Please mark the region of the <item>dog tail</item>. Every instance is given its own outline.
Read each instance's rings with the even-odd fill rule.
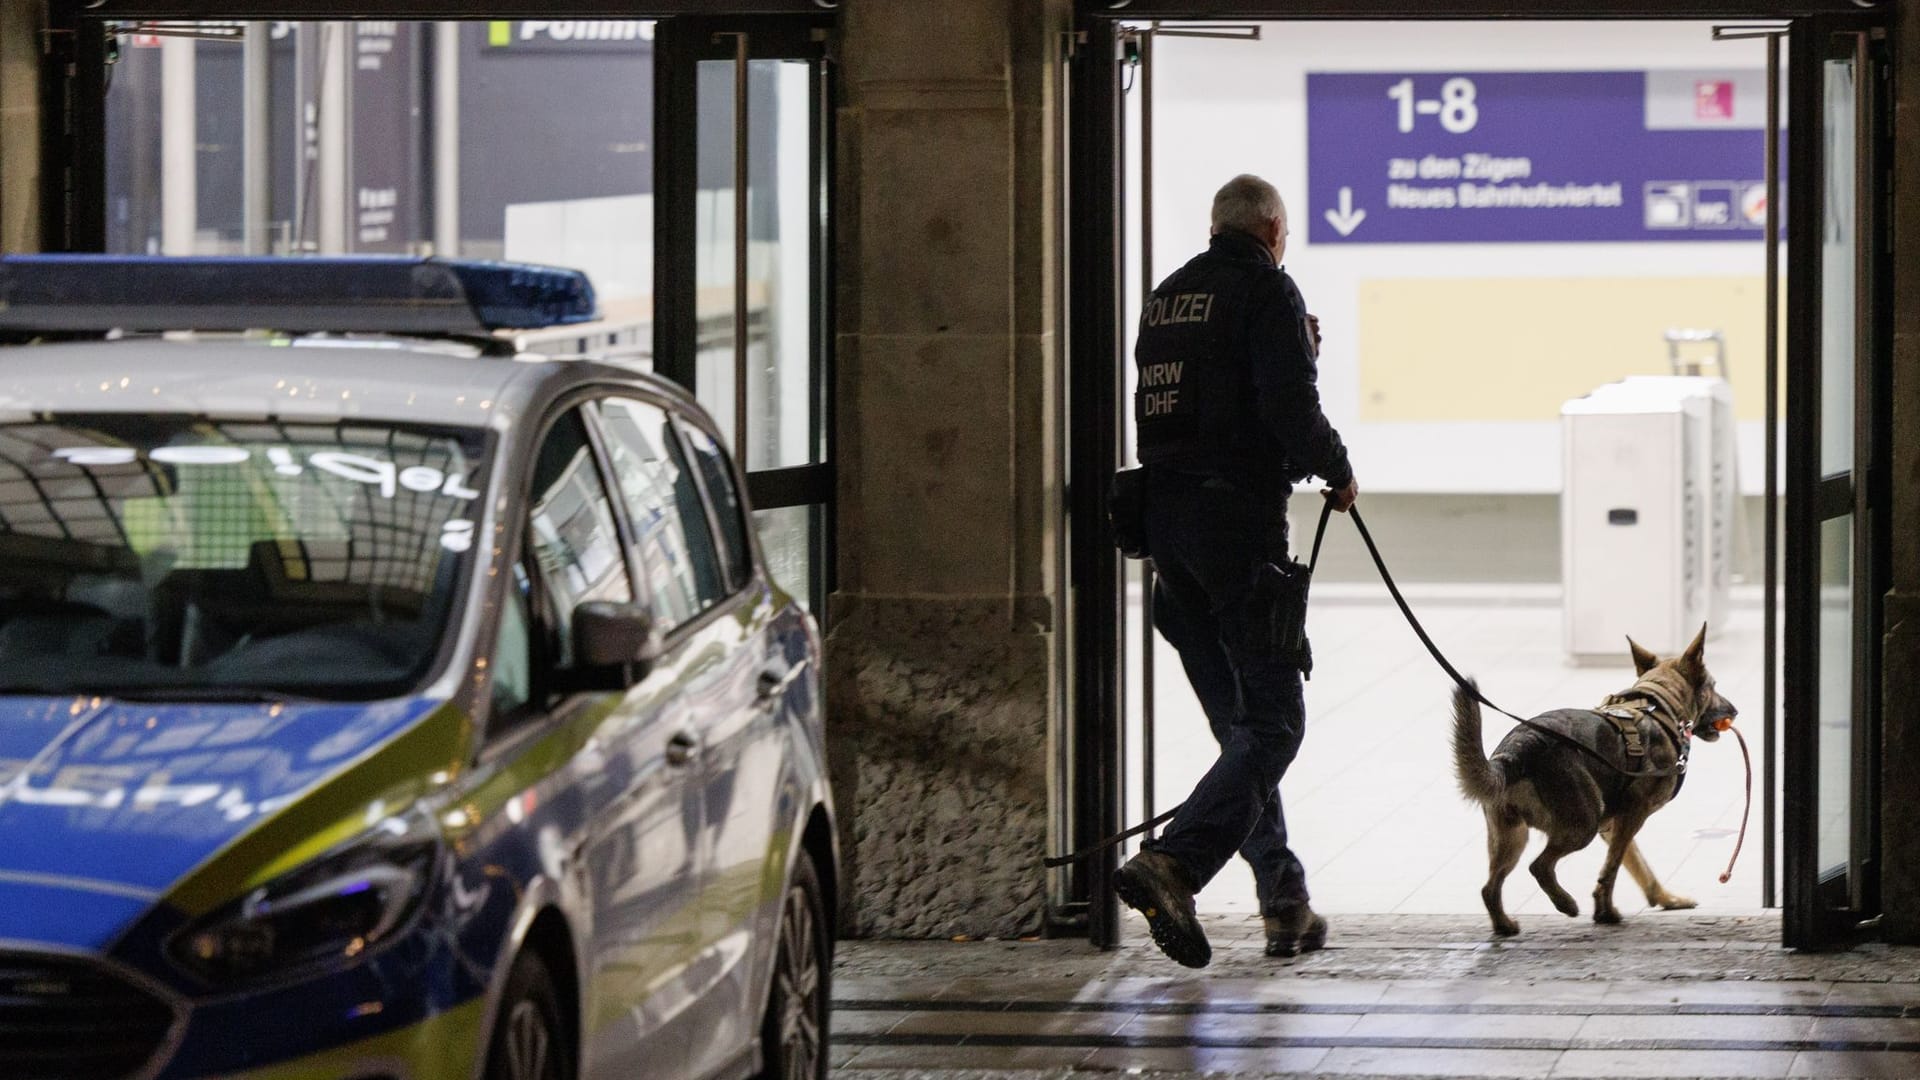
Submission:
[[[1505,786],[1504,769],[1486,757],[1482,740],[1482,719],[1478,700],[1464,688],[1455,688],[1453,702],[1454,712],[1453,743],[1456,776],[1462,794],[1468,799],[1483,806],[1491,803],[1498,798]]]

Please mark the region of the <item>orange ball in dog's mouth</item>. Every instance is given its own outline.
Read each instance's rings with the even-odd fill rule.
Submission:
[[[1714,727],[1716,731],[1723,732],[1730,730],[1734,724],[1732,718],[1720,718],[1714,722]]]

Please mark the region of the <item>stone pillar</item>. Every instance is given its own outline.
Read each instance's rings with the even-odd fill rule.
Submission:
[[[1054,314],[1058,228],[1053,211],[1058,33],[1069,25],[1066,0],[862,0],[842,7],[838,249],[838,582],[827,649],[830,755],[843,839],[845,926],[850,936],[1011,936],[1039,931],[1043,922],[1049,818],[1059,585],[1051,569],[1060,539],[1059,353]]]
[[[40,246],[40,77],[42,6],[37,0],[0,0],[0,252],[37,251]]]
[[[1920,305],[1895,301],[1893,315],[1892,372],[1892,591],[1887,599],[1883,675],[1882,853],[1883,930],[1890,941],[1920,944],[1920,798],[1920,684],[1920,530],[1912,526],[1920,517]],[[1920,191],[1920,14],[1910,2],[1899,6],[1893,41],[1895,102],[1894,167],[1894,238],[1893,296],[1906,298],[1920,288],[1920,201],[1908,193]]]

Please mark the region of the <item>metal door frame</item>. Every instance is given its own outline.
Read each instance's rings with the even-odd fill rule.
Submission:
[[[809,342],[821,387],[811,400],[825,437],[824,462],[748,472],[748,459],[737,451],[754,511],[817,506],[811,542],[819,557],[807,587],[816,618],[825,626],[836,577],[835,534],[836,458],[833,259],[836,185],[833,181],[837,82],[827,46],[833,20],[815,16],[679,16],[661,20],[657,27],[654,100],[656,224],[654,350],[656,371],[693,391],[697,387],[697,280],[694,221],[698,184],[697,126],[687,119],[697,115],[697,69],[701,61],[805,60],[811,63],[816,83],[810,128],[810,267],[820,287],[809,314]],[[736,73],[736,248],[735,327],[745,327],[744,261],[746,188],[738,179],[746,172],[744,65]],[[736,333],[736,440],[746,435],[745,334]]]
[[[1124,202],[1118,19],[1084,18],[1076,35],[1069,75],[1067,252],[1069,312],[1068,406],[1069,616],[1072,629],[1072,694],[1064,744],[1071,784],[1064,788],[1066,846],[1079,850],[1120,829],[1125,800],[1121,710],[1124,704],[1124,585],[1121,560],[1114,548],[1106,512],[1108,478],[1120,464],[1122,370],[1115,360],[1124,337],[1120,240]],[[1108,847],[1063,872],[1066,902],[1052,920],[1057,932],[1085,932],[1098,947],[1119,944],[1119,905],[1110,885],[1118,851]]]
[[[1124,194],[1118,23],[1175,20],[1183,22],[1320,20],[1403,21],[1510,19],[1541,20],[1792,21],[1796,40],[1816,17],[1885,20],[1890,3],[1869,14],[1851,0],[1454,0],[1441,8],[1404,0],[1076,0],[1068,172],[1071,318],[1068,369],[1071,444],[1069,450],[1073,663],[1072,712],[1063,768],[1073,778],[1064,815],[1067,836],[1075,848],[1121,829],[1124,815],[1124,593],[1121,560],[1113,547],[1106,512],[1106,480],[1118,463],[1123,358],[1120,354],[1124,248],[1120,217]],[[1084,931],[1100,948],[1119,945],[1119,906],[1110,884],[1118,857],[1108,850],[1069,874],[1063,925]],[[1801,376],[1817,340],[1806,337],[1805,313],[1789,302],[1788,350],[1789,380]],[[1793,618],[1791,603],[1784,633],[1788,644],[1805,640],[1808,627]],[[1800,140],[1793,140],[1790,177],[1803,174]],[[1788,199],[1790,251],[1796,237],[1794,199]],[[1789,522],[1793,521],[1795,483],[1789,462]],[[1790,695],[1783,702],[1789,711],[1805,707]],[[1796,557],[1790,527],[1787,560]]]
[[[1891,113],[1882,17],[1817,16],[1797,22],[1790,40],[1789,71],[1822,72],[1840,36],[1855,38],[1846,55],[1857,60],[1855,164],[1856,288],[1852,312],[1823,311],[1821,247],[1825,218],[1825,78],[1808,78],[1790,97],[1789,130],[1818,135],[1790,139],[1788,250],[1806,252],[1787,282],[1789,354],[1787,420],[1786,632],[1782,644],[1786,766],[1783,795],[1784,942],[1790,947],[1819,948],[1847,944],[1879,910],[1878,865],[1879,820],[1878,777],[1882,658],[1878,632],[1883,620],[1890,554],[1889,495],[1891,335],[1890,183]],[[1849,873],[1823,880],[1819,854],[1820,528],[1825,521],[1852,515],[1853,679],[1854,742],[1851,755]],[[1822,320],[1837,317],[1854,320],[1854,448],[1850,470],[1828,477],[1821,474]]]

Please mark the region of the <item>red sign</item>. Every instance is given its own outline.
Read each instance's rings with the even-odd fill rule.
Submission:
[[[1698,120],[1732,120],[1734,111],[1734,83],[1730,81],[1696,81],[1695,86],[1695,115]]]

